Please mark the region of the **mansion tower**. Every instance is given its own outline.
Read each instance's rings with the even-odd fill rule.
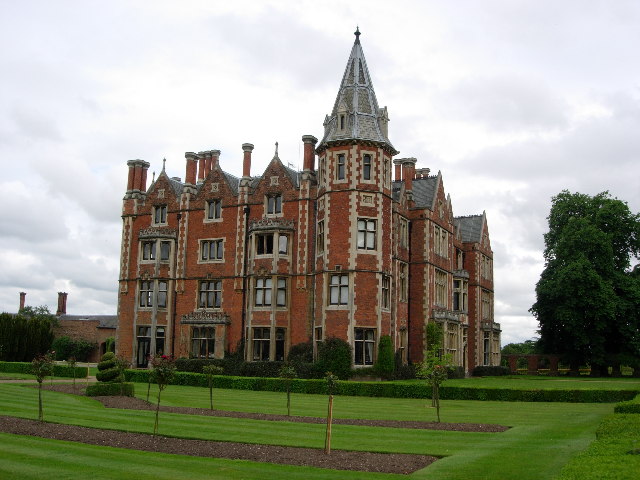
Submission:
[[[454,218],[450,196],[446,195],[441,174],[431,175],[428,168],[416,168],[416,158],[393,158],[399,153],[389,140],[387,108],[378,105],[357,30],[355,40],[333,109],[325,119],[322,140],[305,134],[303,171],[295,171],[282,164],[277,151],[265,171],[256,177],[251,171],[253,144],[243,143],[243,174],[240,179],[222,170],[219,150],[186,152],[186,181],[168,177],[164,169],[147,189],[148,162],[130,159],[127,191],[124,200],[117,338],[118,353],[132,360],[135,366],[146,366],[149,355],[165,353],[180,357],[222,358],[241,347],[247,361],[285,360],[291,345],[311,341],[316,349],[318,342],[334,336],[345,340],[352,346],[354,367],[374,364],[381,336],[390,335],[395,351],[404,362],[422,361],[428,322],[441,323],[444,333],[443,350],[468,371],[477,365],[499,365],[500,325],[494,322],[493,258],[485,214]]]

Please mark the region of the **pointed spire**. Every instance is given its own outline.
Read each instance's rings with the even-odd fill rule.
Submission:
[[[275,145],[275,151],[274,158],[278,158],[278,143],[276,140]]]
[[[387,132],[388,114],[386,108],[379,108],[377,100],[361,44],[359,26],[354,33],[356,38],[352,48],[332,112],[326,118],[324,123],[325,129],[324,137],[318,146],[318,150],[322,150],[335,142],[350,142],[354,140],[373,142],[382,146],[394,154],[398,153],[388,139]]]

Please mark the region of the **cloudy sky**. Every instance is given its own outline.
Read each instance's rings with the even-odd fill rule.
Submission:
[[[542,248],[551,197],[564,189],[592,194],[606,190],[640,211],[640,3],[635,0],[594,0],[318,1],[29,1],[0,0],[0,311],[17,311],[19,291],[27,291],[27,304],[56,306],[57,291],[69,292],[68,313],[115,314],[121,227],[120,211],[127,180],[126,160],[140,158],[151,162],[151,171],[160,172],[165,156],[168,175],[184,177],[184,152],[220,149],[223,169],[240,176],[243,142],[254,143],[253,174],[260,173],[272,157],[277,140],[283,162],[301,166],[301,135],[322,136],[323,117],[331,111],[358,24],[363,47],[380,106],[389,106],[391,140],[402,156],[417,157],[419,166],[442,171],[446,191],[451,194],[455,216],[487,212],[495,260],[496,318],[503,326],[503,344],[533,337],[538,324],[527,311],[534,301],[534,286],[543,267]]]

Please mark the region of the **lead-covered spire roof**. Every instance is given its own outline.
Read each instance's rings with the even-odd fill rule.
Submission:
[[[326,117],[324,124],[325,129],[324,136],[317,148],[319,152],[332,144],[349,143],[354,140],[371,142],[388,149],[393,155],[398,153],[394,148],[388,138],[388,116],[386,107],[379,108],[377,100],[360,41],[360,32],[358,28],[354,33],[356,37],[342,80],[336,100],[331,114]]]

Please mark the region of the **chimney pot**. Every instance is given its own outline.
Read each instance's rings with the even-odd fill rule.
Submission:
[[[26,296],[26,292],[20,292],[19,295],[20,300],[19,305],[19,310],[20,310],[24,309],[25,305]]]

